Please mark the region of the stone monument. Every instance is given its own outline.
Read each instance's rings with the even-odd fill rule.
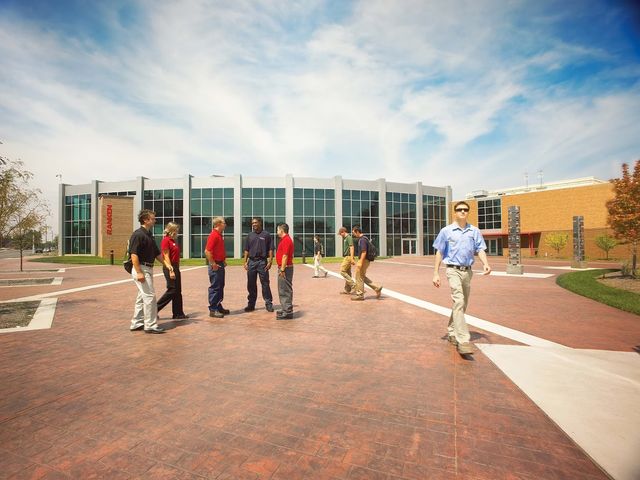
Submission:
[[[508,209],[508,245],[509,255],[506,270],[506,274],[514,274],[523,275],[523,266],[521,263],[521,254],[520,215],[519,206],[510,206]]]
[[[573,216],[573,258],[571,266],[573,268],[580,268],[582,269],[587,268],[587,264],[585,260],[584,230],[584,216]]]

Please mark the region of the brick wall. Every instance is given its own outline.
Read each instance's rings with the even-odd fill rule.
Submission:
[[[515,205],[520,206],[521,232],[536,232],[541,234],[539,243],[537,247],[538,257],[559,258],[571,258],[573,251],[572,228],[573,216],[582,215],[584,219],[585,239],[585,254],[588,259],[605,258],[605,253],[595,245],[595,237],[607,233],[613,237],[613,231],[607,227],[607,215],[606,202],[613,197],[613,186],[609,183],[545,191],[544,190],[505,196],[501,197],[502,219],[503,254],[508,256],[507,236],[508,207]],[[557,254],[555,250],[545,245],[545,236],[552,232],[561,232],[569,235],[567,245]],[[625,259],[630,257],[629,248],[625,245],[618,245],[608,253],[610,258]],[[478,226],[478,203],[476,199],[465,200],[471,207],[469,223]],[[522,248],[523,257],[529,256],[529,249]],[[451,211],[453,216],[453,205],[458,201],[453,201]]]
[[[127,243],[131,235],[134,215],[134,211],[133,198],[120,196],[104,196],[99,199],[99,211],[98,256],[107,258],[110,254],[110,250],[114,250],[115,263],[121,262],[126,252]],[[111,221],[109,225],[109,217]]]

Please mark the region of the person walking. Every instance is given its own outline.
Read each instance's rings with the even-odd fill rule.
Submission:
[[[278,292],[281,306],[281,310],[276,313],[277,320],[286,320],[293,319],[293,287],[292,283],[293,275],[293,265],[294,247],[293,242],[289,234],[289,227],[285,222],[277,227],[277,234],[280,240],[276,253],[276,260],[278,268]]]
[[[343,260],[340,267],[340,274],[345,280],[345,284],[344,289],[339,293],[343,294],[350,295],[355,286],[355,280],[351,277],[352,267],[355,263],[354,257],[355,249],[352,235],[350,235],[345,227],[340,227],[338,234],[342,237],[342,248]]]
[[[222,304],[224,296],[225,278],[226,258],[226,251],[222,234],[226,226],[226,220],[222,217],[215,217],[213,220],[213,227],[206,244],[204,252],[208,263],[208,272],[210,283],[208,291],[209,309],[209,317],[222,318],[231,312],[224,308]]]
[[[367,257],[367,253],[369,249],[369,239],[363,235],[361,228],[355,225],[352,229],[352,233],[358,242],[358,260],[356,264],[355,275],[355,284],[354,293],[351,297],[352,301],[364,301],[364,283],[373,289],[378,299],[381,297],[382,285],[378,286],[369,279],[366,274],[371,261]]]
[[[181,275],[179,266],[180,260],[180,248],[176,241],[179,229],[179,224],[170,221],[165,227],[165,236],[161,242],[160,248],[162,255],[164,264],[169,263],[174,269],[171,271],[163,265],[163,271],[166,281],[166,291],[157,302],[158,312],[171,302],[172,304],[172,319],[177,320],[183,320],[187,318],[183,310],[183,302],[181,284]]]
[[[314,273],[313,278],[321,278],[320,271],[324,272],[323,278],[327,278],[328,272],[322,265],[322,258],[324,255],[324,248],[322,244],[318,235],[314,235],[313,239],[314,243]]]
[[[152,235],[151,231],[156,222],[155,211],[144,209],[139,212],[138,217],[141,227],[133,232],[129,241],[129,251],[133,267],[131,273],[138,292],[135,303],[133,316],[129,330],[136,331],[144,329],[145,333],[156,334],[162,334],[166,331],[157,325],[157,314],[158,310],[153,281],[153,266],[156,259],[163,264],[168,271],[172,272],[173,268],[170,262],[164,260],[158,247]]]
[[[450,286],[453,305],[448,324],[448,339],[457,349],[460,354],[473,354],[474,350],[470,342],[470,335],[464,316],[467,308],[470,294],[470,286],[473,273],[471,268],[474,261],[474,253],[478,255],[483,264],[483,275],[491,274],[491,268],[488,262],[486,252],[486,245],[479,229],[467,222],[470,206],[462,200],[454,205],[454,222],[441,230],[432,245],[436,250],[433,280],[433,285],[437,288],[441,286],[439,268],[442,261],[446,266],[446,275]]]
[[[248,303],[244,310],[248,312],[254,311],[257,298],[257,279],[259,276],[262,289],[262,296],[265,303],[266,311],[273,312],[273,299],[270,287],[269,271],[272,265],[273,255],[273,244],[271,235],[267,231],[263,230],[263,222],[261,217],[254,217],[251,222],[252,230],[248,235],[245,241],[244,252],[244,267],[247,272],[247,277]]]

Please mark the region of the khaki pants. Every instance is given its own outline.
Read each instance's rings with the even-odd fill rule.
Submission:
[[[451,291],[451,296],[453,303],[452,310],[448,325],[448,336],[454,336],[459,344],[468,343],[470,339],[469,331],[465,319],[465,314],[470,294],[470,285],[473,274],[471,270],[462,271],[454,268],[446,268],[446,274]]]
[[[153,268],[143,265],[140,266],[145,278],[145,282],[141,282],[137,281],[137,274],[134,268],[131,274],[134,282],[138,290],[138,294],[136,300],[134,308],[134,314],[132,319],[130,328],[134,329],[144,325],[145,330],[151,329],[157,327],[157,305],[153,281]]]
[[[350,293],[355,286],[355,281],[351,275],[352,270],[351,257],[348,256],[343,258],[341,265],[340,270],[341,275],[345,280],[344,292]]]
[[[370,262],[370,261],[364,258],[361,269],[356,268],[355,283],[355,295],[362,297],[364,296],[364,284],[368,285],[371,288],[375,291],[379,290],[379,287],[372,282],[366,275]]]

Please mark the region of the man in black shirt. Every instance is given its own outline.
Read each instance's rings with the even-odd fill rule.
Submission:
[[[154,212],[147,209],[142,209],[138,216],[141,227],[133,233],[129,241],[129,250],[133,266],[131,274],[138,290],[133,317],[131,323],[130,330],[135,331],[143,329],[147,333],[160,334],[166,331],[157,325],[157,304],[153,282],[153,266],[156,259],[163,264],[163,257],[151,233],[152,228],[156,221]],[[172,273],[173,268],[170,262],[165,262],[165,267]]]
[[[262,289],[262,296],[265,302],[266,310],[273,313],[272,296],[270,287],[269,270],[271,268],[273,256],[273,244],[272,239],[269,233],[263,229],[263,223],[261,217],[256,217],[252,219],[252,232],[250,232],[245,241],[244,252],[244,267],[247,272],[247,277],[248,303],[245,309],[246,313],[255,310],[255,305],[257,298],[257,277],[259,276]]]

